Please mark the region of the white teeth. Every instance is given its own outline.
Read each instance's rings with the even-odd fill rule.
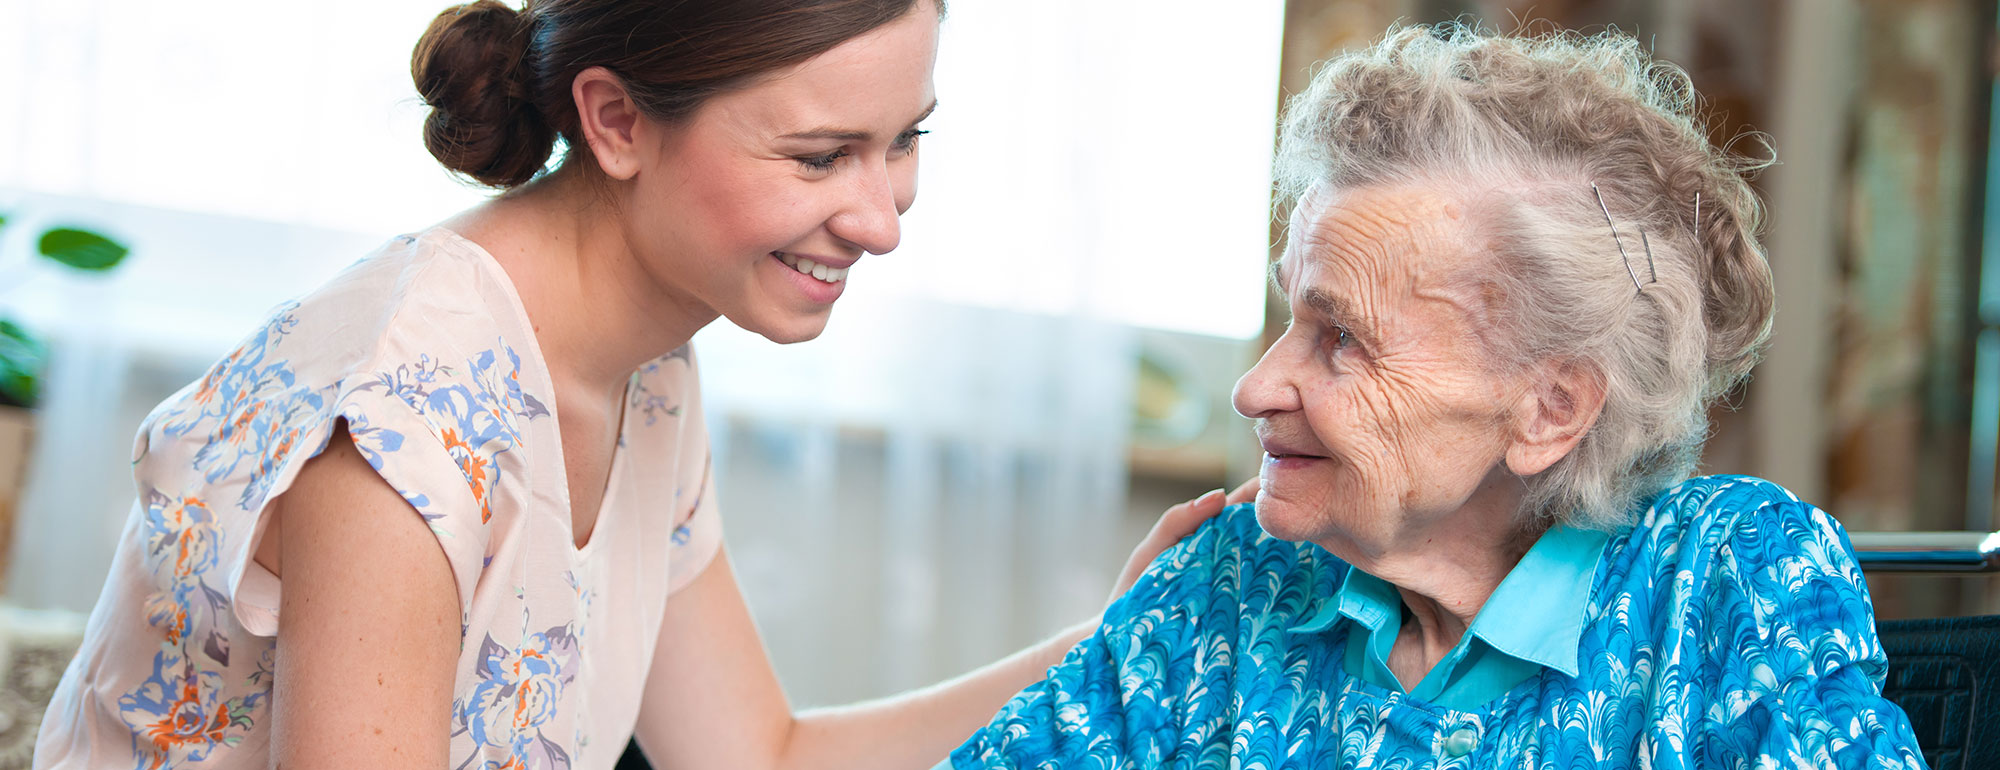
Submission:
[[[823,282],[836,283],[844,280],[850,268],[835,268],[784,252],[772,252],[785,264],[802,274],[808,275]]]

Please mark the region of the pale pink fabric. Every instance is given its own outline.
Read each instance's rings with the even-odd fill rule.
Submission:
[[[668,597],[709,564],[722,543],[693,357],[685,347],[646,365],[632,375],[602,513],[586,546],[573,547],[567,487],[550,379],[523,307],[505,272],[484,250],[446,229],[395,239],[317,291],[280,309],[238,349],[147,417],[133,452],[139,496],[81,651],[69,667],[42,726],[35,759],[37,768],[265,768],[268,761],[273,652],[282,582],[252,560],[268,502],[287,488],[305,460],[322,450],[338,418],[376,469],[426,519],[454,573],[463,614],[463,644],[457,664],[451,740],[452,769],[610,767],[631,735]]]

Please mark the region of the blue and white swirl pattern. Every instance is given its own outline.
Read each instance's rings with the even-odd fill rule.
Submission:
[[[1350,676],[1342,668],[1346,623],[1327,633],[1288,633],[1334,593],[1350,566],[1314,545],[1275,540],[1262,532],[1249,505],[1232,508],[1156,561],[1128,594],[1109,608],[1097,633],[1075,647],[1045,680],[1021,692],[950,758],[952,767],[1118,770],[1136,768],[1449,770],[1459,768],[1923,768],[1907,716],[1879,694],[1885,666],[1868,595],[1845,534],[1832,518],[1770,482],[1739,475],[1693,479],[1657,495],[1638,526],[1612,537],[1599,564],[1580,642],[1578,677],[1547,669],[1476,711],[1458,711],[1419,701]]]

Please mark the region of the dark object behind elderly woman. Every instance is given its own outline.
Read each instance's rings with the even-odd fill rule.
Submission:
[[[1758,238],[1760,204],[1744,178],[1770,161],[1730,154],[1707,141],[1687,74],[1621,34],[1509,36],[1451,25],[1406,27],[1325,65],[1287,108],[1278,172],[1292,214],[1286,248],[1272,275],[1293,321],[1234,392],[1266,452],[1256,503],[1233,507],[1158,560],[1085,641],[952,755],[951,767],[1407,767],[1414,768],[1923,767],[1907,716],[1880,694],[1885,664],[1865,584],[1846,535],[1833,517],[1770,482],[1740,475],[1691,478],[1709,404],[1749,373],[1769,336],[1774,286]]]

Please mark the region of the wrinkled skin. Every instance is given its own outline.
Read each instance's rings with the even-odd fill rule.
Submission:
[[[1484,261],[1466,247],[1472,242],[1463,205],[1427,188],[1369,189],[1337,193],[1321,189],[1303,199],[1294,218],[1291,240],[1277,270],[1278,284],[1294,318],[1282,336],[1235,388],[1237,410],[1256,419],[1268,453],[1259,505],[1260,523],[1278,537],[1318,542],[1337,553],[1373,561],[1464,525],[1482,509],[1518,500],[1518,483],[1504,471],[1519,384],[1492,371],[1476,329],[1484,308],[1461,275]]]

